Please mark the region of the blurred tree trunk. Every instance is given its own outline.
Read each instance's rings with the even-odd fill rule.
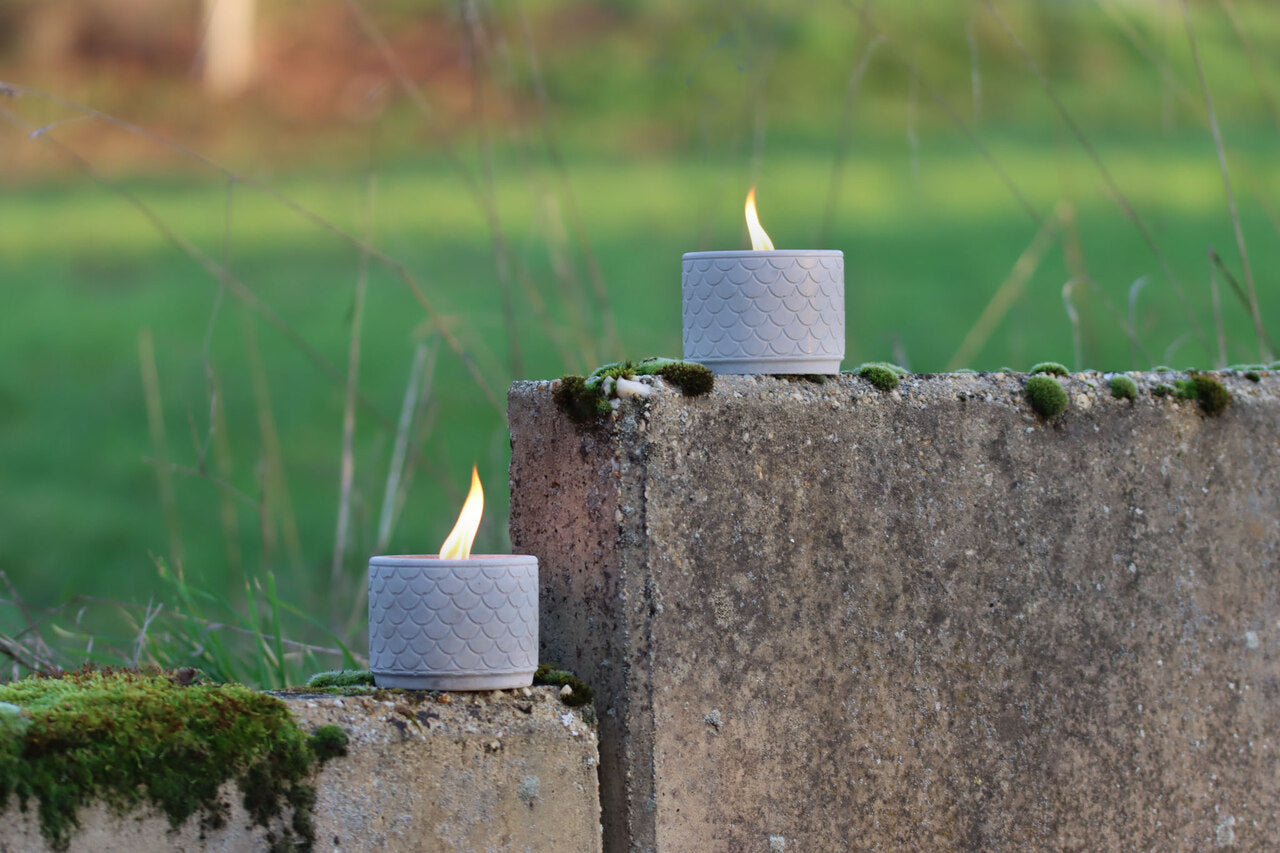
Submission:
[[[254,74],[254,23],[257,0],[204,0],[205,33],[203,78],[206,91],[216,98],[231,98],[243,92],[252,81]]]

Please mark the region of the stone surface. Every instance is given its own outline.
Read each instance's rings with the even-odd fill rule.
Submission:
[[[316,849],[330,851],[599,851],[601,843],[596,776],[598,759],[594,729],[575,711],[562,704],[555,686],[463,694],[384,693],[353,697],[282,694],[306,730],[334,723],[349,733],[349,756],[331,760],[317,776]],[[148,812],[116,817],[100,805],[81,812],[82,830],[74,837],[69,850],[96,853],[190,850],[213,851],[260,851],[271,847],[265,830],[253,828],[232,787],[223,797],[233,807],[226,828],[202,836],[193,821],[172,834],[163,815]],[[0,851],[45,850],[31,803],[25,814],[11,803],[0,832]]]
[[[540,560],[542,660],[557,660],[594,685],[600,724],[605,843],[607,850],[1030,849],[1260,849],[1280,836],[1280,373],[1255,382],[1224,376],[1234,401],[1221,417],[1207,418],[1195,404],[1150,393],[1166,376],[1134,374],[1141,392],[1135,402],[1112,399],[1102,374],[1063,378],[1072,404],[1047,423],[1026,405],[1022,375],[915,376],[887,394],[849,375],[822,385],[764,377],[718,377],[711,396],[687,399],[670,390],[625,403],[602,428],[576,427],[554,407],[550,383],[516,383],[508,400],[513,440],[511,534],[515,549]]]

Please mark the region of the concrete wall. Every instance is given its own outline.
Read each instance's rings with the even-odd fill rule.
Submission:
[[[821,385],[763,377],[718,377],[713,395],[688,399],[660,387],[598,428],[574,426],[552,404],[550,383],[516,383],[508,401],[513,443],[511,533],[516,550],[540,559],[542,660],[558,660],[597,688],[606,850],[1045,849],[1260,849],[1280,836],[1280,376],[1272,371],[1257,382],[1225,377],[1233,402],[1221,417],[1207,418],[1194,403],[1151,396],[1155,376],[1140,376],[1137,402],[1114,400],[1096,374],[1069,377],[1070,409],[1047,423],[1024,403],[1021,376],[913,376],[889,394],[851,376]]]
[[[556,687],[537,687],[522,691],[337,697],[282,695],[307,731],[326,724],[340,725],[349,735],[348,756],[329,761],[317,778],[316,851],[540,851],[550,853],[599,851],[601,840],[596,779],[598,757],[594,728],[559,701]],[[271,848],[266,831],[252,826],[232,787],[223,796],[232,809],[225,828],[202,833],[195,818],[173,834],[164,816],[150,811],[117,816],[100,804],[80,812],[81,829],[68,848],[73,853],[144,853],[148,851],[259,851]],[[11,802],[0,829],[0,851],[48,851],[40,834],[33,802],[24,814]]]

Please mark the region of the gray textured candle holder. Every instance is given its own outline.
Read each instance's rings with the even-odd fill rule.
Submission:
[[[682,266],[684,359],[699,362],[719,374],[771,373],[818,374],[839,373],[845,344],[843,252],[834,250],[686,252]]]
[[[478,556],[465,559],[443,559],[433,556],[373,556],[369,566],[369,667],[378,687],[432,690],[488,690],[530,686],[538,663],[538,570],[535,556]]]

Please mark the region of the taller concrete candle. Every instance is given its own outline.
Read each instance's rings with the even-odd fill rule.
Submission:
[[[775,250],[755,213],[754,188],[747,197],[746,216],[753,243],[753,250],[694,252],[683,254],[682,275],[683,358],[700,363],[720,374],[838,374],[844,353],[844,301],[843,252],[836,250]]]

